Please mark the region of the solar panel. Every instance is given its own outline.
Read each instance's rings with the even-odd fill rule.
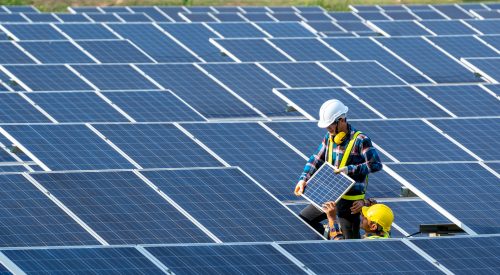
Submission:
[[[432,117],[450,117],[450,115],[441,109],[429,100],[425,98],[410,87],[404,86],[399,86],[395,87],[371,87],[349,88],[349,90],[380,112],[385,116],[389,118],[409,118]]]
[[[241,9],[242,9],[247,13],[262,13],[269,12],[269,9],[267,7],[257,6],[242,6]]]
[[[153,20],[143,13],[121,13],[117,15],[126,22],[128,23],[133,22],[153,22]]]
[[[307,240],[321,238],[298,217],[293,214],[240,171],[236,169],[210,169],[206,170],[149,171],[141,172],[157,186],[168,194],[173,200],[177,202],[197,220],[224,242],[286,241]]]
[[[32,91],[57,91],[80,90],[91,90],[93,89],[75,74],[63,65],[14,65],[10,66],[3,66],[29,87]]]
[[[430,30],[437,35],[471,35],[478,33],[464,24],[460,21],[456,20],[426,20],[419,22],[424,26]]]
[[[56,30],[52,26],[48,24],[1,24],[5,28],[20,40],[66,40],[66,38]]]
[[[434,10],[431,7],[431,5],[425,4],[405,4],[406,7],[412,11],[419,11]]]
[[[323,7],[319,6],[294,6],[295,9],[300,10],[298,11],[302,13],[317,12],[323,12],[326,10]]]
[[[375,12],[369,11],[371,12],[359,12],[356,14],[365,20],[376,21],[381,21],[390,20],[390,18],[383,13],[381,12]]]
[[[344,60],[340,56],[316,39],[272,39],[271,42],[284,51],[293,58],[297,61],[305,61],[338,60]]]
[[[479,234],[483,234],[496,233],[500,232],[500,224],[494,213],[498,213],[498,205],[490,202],[495,200],[500,193],[498,187],[498,178],[492,173],[488,171],[476,163],[451,163],[449,164],[426,164],[404,165],[391,165],[390,167],[403,178],[408,181],[421,191],[432,200],[445,209],[460,221]]]
[[[453,60],[425,41],[420,38],[392,38],[388,39],[378,39],[378,41],[390,49],[438,83],[474,82],[481,82],[481,80],[459,63]]]
[[[195,13],[179,13],[180,17],[183,17],[185,22],[217,22],[217,20],[208,13],[203,12],[197,12]]]
[[[12,14],[0,13],[0,23],[20,22],[28,22],[28,20],[20,14]]]
[[[115,14],[111,13],[106,14],[98,13],[93,13],[87,12],[89,13],[84,13],[95,22],[103,22],[107,23],[112,22],[121,22],[121,21]]]
[[[91,39],[115,39],[119,38],[110,31],[100,24],[57,24],[56,26],[60,29],[66,34],[70,37],[76,40]]]
[[[298,114],[288,113],[286,112],[279,98],[272,93],[272,88],[281,88],[284,86],[260,68],[254,64],[244,63],[234,64],[228,63],[226,64],[202,64],[201,66],[211,74],[266,115],[271,116],[295,116]]]
[[[241,12],[241,9],[237,6],[213,6],[212,9],[213,9],[220,13],[232,13]]]
[[[267,14],[269,13],[262,13],[258,12],[260,13],[247,13],[241,14],[250,21],[253,22],[274,22],[274,20]]]
[[[399,10],[395,11],[386,11],[384,12],[386,16],[388,16],[393,19],[396,20],[412,20],[417,19],[413,14],[407,11],[403,10]]]
[[[32,55],[38,59],[41,62],[45,64],[58,63],[95,63],[92,59],[79,49],[71,43],[67,41],[44,41],[30,42],[22,41],[18,43]]]
[[[486,137],[500,130],[500,119],[490,118],[484,118],[480,119],[452,120],[451,121],[445,120],[432,120],[431,123],[435,125],[451,136],[480,157],[485,160],[499,160],[499,156],[496,152],[496,148],[500,145],[499,141],[495,139],[483,138],[478,138],[478,136]]]
[[[120,172],[94,172],[54,173],[34,174],[33,177],[45,187],[105,240],[111,244],[165,243],[173,243],[212,242],[209,238],[195,225],[132,172],[128,171]]]
[[[188,6],[190,7],[185,7],[189,12],[194,13],[200,13],[205,12],[203,13],[212,12],[215,11],[209,6]]]
[[[9,89],[16,91],[25,91],[23,87],[16,81],[1,71],[0,72],[0,84],[4,83],[2,84],[5,86],[0,85],[0,88],[5,88],[2,90],[9,91]]]
[[[149,18],[153,19],[153,21],[158,22],[171,22],[163,13],[156,9],[156,7],[145,7],[135,6],[131,6],[128,8],[134,11],[134,12],[138,12],[146,14]]]
[[[404,82],[389,71],[377,63],[372,61],[368,61],[366,62],[322,62],[322,64],[335,74],[348,83],[353,86],[385,85],[397,85],[404,84]]]
[[[153,274],[162,272],[155,265],[137,250],[132,247],[127,247],[113,248],[105,247],[99,248],[95,247],[91,248],[69,248],[63,249],[59,248],[43,249],[15,250],[1,251],[6,255],[19,267],[25,272],[29,274],[34,273],[43,273],[47,274],[54,273],[105,273],[109,274],[116,273]]]
[[[280,52],[274,47],[262,39],[216,39],[215,41],[225,49],[229,53],[233,55],[241,61],[246,62],[271,61],[290,61],[290,59]]]
[[[442,161],[473,161],[474,159],[457,146],[422,121],[420,120],[386,120],[384,121],[355,121],[356,128],[366,133],[373,141],[402,162],[419,162]],[[380,156],[384,162],[384,156]]]
[[[293,193],[293,189],[298,177],[304,168],[305,161],[293,151],[256,123],[210,123],[208,124],[181,124],[191,133],[231,165],[241,167],[280,200],[296,200],[297,198]]]
[[[365,272],[376,273],[414,273],[417,271],[424,273],[438,272],[439,270],[432,264],[421,256],[411,248],[399,240],[390,241],[371,241],[361,242],[357,241],[339,242],[328,242],[285,244],[280,244],[282,247],[303,263],[311,270],[316,273],[361,273]]]
[[[362,22],[354,21],[339,21],[335,23],[348,31],[372,31],[372,29]]]
[[[77,43],[81,46],[92,55],[100,61],[104,63],[151,63],[154,61],[144,54],[135,47],[128,41],[118,40],[110,41],[78,41]]]
[[[335,20],[340,21],[357,21],[361,20],[360,18],[356,16],[353,12],[328,12],[329,16],[334,18]]]
[[[0,52],[3,52],[0,56],[0,64],[31,64],[36,63],[24,53],[12,43],[10,42],[3,42],[1,43],[0,44]]]
[[[64,22],[67,23],[77,23],[90,22],[90,20],[88,18],[81,14],[75,14],[59,13],[54,14]]]
[[[209,26],[224,37],[227,38],[247,38],[254,37],[258,38],[267,36],[259,30],[250,23],[209,23],[208,26]]]
[[[205,119],[168,91],[136,91],[132,92],[105,92],[104,95],[137,121],[148,122],[188,121],[203,121]]]
[[[465,60],[471,64],[475,67],[482,71],[477,73],[481,74],[486,73],[487,75],[488,76],[498,82],[500,82],[500,58],[469,58]]]
[[[500,19],[500,13],[496,10],[474,10],[469,12],[474,15],[474,16],[480,19]]]
[[[315,63],[295,63],[290,63],[262,63],[263,66],[286,83],[293,87],[317,87],[340,86],[344,84],[327,71],[322,68]]]
[[[499,54],[478,40],[471,36],[464,37],[460,36],[440,36],[436,37],[428,37],[431,41],[439,46],[452,55],[456,58],[477,57],[484,57],[499,56]]]
[[[285,13],[282,12],[278,13],[272,13],[271,16],[275,18],[280,22],[299,22],[304,20],[301,17],[294,13],[289,12]]]
[[[46,23],[55,22],[59,22],[59,20],[51,14],[49,13],[24,13],[24,17],[25,15],[30,21],[35,22],[48,22]]]
[[[35,155],[47,166],[53,170],[79,170],[133,168],[132,164],[120,155],[103,140],[101,139],[88,128],[84,125],[58,125],[7,125],[2,127],[20,143]]]
[[[129,39],[152,57],[159,62],[192,62],[199,61],[198,59],[176,43],[154,26],[149,24],[114,24],[109,26],[125,38]]]
[[[0,238],[0,246],[5,247],[9,247],[60,245],[88,245],[99,244],[95,239],[61,209],[26,179],[21,175],[14,174],[10,175],[0,175],[2,182],[0,212],[0,228],[2,232],[2,238]]]
[[[314,29],[319,32],[327,32],[325,31],[332,32],[344,32],[344,30],[336,25],[335,24],[333,21],[311,21],[306,23]]]
[[[351,5],[353,6],[348,7],[356,12],[372,12],[381,11],[382,9],[375,5]]]
[[[484,20],[475,20],[465,21],[471,26],[479,31],[483,34],[500,34],[500,20],[490,19],[486,19]]]
[[[291,13],[296,11],[293,7],[279,6],[270,6],[268,7],[272,12],[273,13],[282,13],[286,12]]]
[[[448,269],[456,274],[465,274],[470,272],[487,274],[496,272],[500,267],[499,263],[496,256],[497,252],[500,248],[500,237],[496,236],[480,236],[476,237],[437,238],[425,239],[412,239],[411,241],[439,262],[447,267]]]
[[[103,11],[97,7],[92,7],[78,6],[69,7],[77,13],[82,13],[91,12],[98,13],[102,13]]]
[[[284,22],[282,23],[257,23],[257,25],[263,29],[273,37],[314,37],[316,36],[300,24],[296,22]]]
[[[446,19],[441,14],[433,10],[415,10],[411,12],[424,21],[426,20],[441,19]],[[423,23],[422,21],[421,23]]]
[[[463,10],[452,4],[447,4],[449,5],[433,5],[433,7],[441,12],[447,16],[451,19],[469,19],[473,17],[471,16]]]
[[[156,86],[129,65],[77,65],[71,66],[101,90],[128,90],[151,89],[158,89],[158,87]]]
[[[223,165],[198,145],[185,134],[173,125],[169,124],[108,124],[106,125],[95,125],[94,127],[122,150],[144,168],[169,168],[192,167],[219,167]]]
[[[454,85],[452,86],[422,86],[418,88],[432,98],[456,115],[465,117],[470,116],[472,117],[477,116],[500,116],[500,104],[499,100],[478,86],[474,85]]]
[[[203,273],[220,274],[226,273],[233,274],[239,273],[254,274],[261,273],[284,274],[296,274],[304,272],[300,268],[275,249],[269,245],[255,245],[215,245],[193,246],[176,246],[154,247],[147,247],[146,249],[163,263],[169,267],[175,274],[199,274]]]
[[[216,18],[221,22],[245,22],[246,20],[237,13],[230,13],[226,12],[224,13],[212,13],[211,15]]]
[[[105,12],[103,13],[130,13],[130,11],[127,7],[113,6],[104,6],[99,8]]]
[[[160,9],[160,10],[174,20],[174,22],[184,22],[184,18],[183,20],[179,15],[180,12],[183,13],[187,11],[188,11],[186,7],[172,6],[163,6],[158,8]]]
[[[391,36],[411,36],[432,35],[424,29],[419,25],[413,21],[378,21],[372,23],[379,28],[385,33]]]
[[[220,50],[215,47],[214,45],[209,42],[209,38],[214,38],[218,36],[201,24],[159,24],[162,28],[173,36],[185,45],[192,50],[199,56],[208,62],[212,62],[233,61],[230,57],[221,54]]]
[[[305,13],[300,13],[300,16],[308,21],[331,21],[332,19],[327,13],[321,12],[317,12],[311,13],[313,12],[307,12]],[[275,14],[272,15],[276,18]],[[298,21],[302,21],[304,20],[300,20]]]
[[[9,6],[4,6],[6,10],[7,10],[13,13],[24,12],[32,12],[39,13],[40,11],[36,8],[33,6],[15,5],[7,5]]]
[[[258,114],[225,90],[223,88],[194,66],[190,64],[183,64],[169,65],[163,64],[161,65],[141,65],[139,68],[154,79],[164,87],[171,90],[206,117],[208,118],[249,117],[257,117]]]
[[[29,123],[50,122],[47,118],[32,105],[18,94],[14,93],[0,93],[0,123]]]

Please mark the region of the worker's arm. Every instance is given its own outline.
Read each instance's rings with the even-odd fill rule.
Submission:
[[[336,222],[336,206],[335,202],[330,201],[332,202],[326,202],[323,206],[323,210],[326,214],[328,219],[328,225],[327,230],[329,230],[328,235],[328,239],[333,240],[340,240],[344,239],[344,237],[340,229],[340,228]]]
[[[301,196],[303,193],[307,183],[307,181],[314,173],[324,162],[327,145],[327,141],[329,137],[329,134],[326,134],[321,143],[318,147],[316,151],[309,159],[304,168],[304,170],[300,177],[298,182],[296,185],[294,192],[296,196]]]
[[[376,172],[382,169],[382,164],[377,150],[373,146],[370,138],[361,134],[357,136],[360,140],[358,147],[361,157],[363,157],[365,161],[357,165],[353,164],[347,166],[347,174],[351,175],[355,174],[365,176],[371,173]]]

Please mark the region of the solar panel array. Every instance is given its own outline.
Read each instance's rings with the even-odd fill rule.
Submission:
[[[331,12],[317,6],[259,7],[231,6],[154,6],[70,7],[67,13],[43,13],[33,6],[0,6],[0,176],[4,184],[0,198],[0,272],[164,273],[340,273],[383,272],[462,273],[476,271],[495,273],[500,267],[494,257],[500,249],[499,199],[500,67],[500,6],[494,2],[435,5],[354,5],[349,12]],[[305,163],[326,133],[316,126],[319,108],[326,99],[338,98],[349,106],[348,122],[370,136],[384,163],[384,170],[370,175],[367,194],[391,206],[396,216],[391,240],[372,242],[357,241],[327,242],[296,214],[309,202],[292,192]],[[429,238],[417,233],[421,224],[455,224],[464,230],[463,236],[448,238]]]

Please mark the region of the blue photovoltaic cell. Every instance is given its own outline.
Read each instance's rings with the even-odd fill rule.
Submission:
[[[479,116],[500,116],[500,101],[495,97],[484,90],[480,87],[475,85],[454,85],[452,86],[422,86],[417,88],[419,89],[442,105],[453,113],[458,116],[470,117]]]
[[[178,13],[183,13],[187,12],[187,7],[171,6],[163,6],[158,8],[160,9],[160,10],[174,20],[174,22],[184,22],[184,19],[181,18]]]
[[[434,80],[439,83],[473,82],[482,82],[482,80],[457,62],[447,56],[419,37],[412,38],[390,38],[378,39],[378,41],[384,45]]]
[[[1,167],[0,165],[0,170],[2,173],[7,172],[26,172],[28,171],[26,167],[22,165],[2,165]]]
[[[467,59],[467,61],[486,74],[497,81],[498,82],[500,82],[500,58],[469,58],[471,59]]]
[[[20,40],[66,40],[66,38],[49,24],[3,24],[2,26],[4,27]]]
[[[241,6],[241,9],[248,13],[263,13],[268,12],[270,11],[266,8],[268,7],[258,6]]]
[[[78,41],[77,43],[81,46],[93,56],[103,63],[151,63],[154,61],[145,55],[135,47],[128,41],[114,40],[116,41]]]
[[[127,7],[113,6],[104,6],[99,8],[104,11],[106,13],[130,13],[130,11]]]
[[[87,16],[91,18],[94,22],[107,22],[105,23],[112,22],[122,22],[120,19],[113,14],[109,13],[110,14],[92,13],[86,13]]]
[[[267,193],[254,182],[237,169],[209,169],[207,170],[147,171],[141,172],[157,186],[215,235],[224,242],[288,241],[320,239],[318,235],[300,219]]]
[[[499,209],[498,204],[490,202],[496,201],[500,193],[498,186],[498,179],[495,175],[476,163],[451,163],[449,164],[422,164],[390,165],[390,168],[421,191],[432,200],[445,209],[451,214],[478,234],[494,234],[500,232],[500,224],[495,213],[498,213]]]
[[[341,28],[334,24],[334,22],[330,21],[314,21],[312,22],[307,22],[307,24],[317,31],[320,32],[327,32],[325,31],[334,32],[345,32]]]
[[[1,43],[0,44],[0,52],[3,54],[0,54],[0,64],[31,64],[36,63],[24,53],[12,43],[10,42],[3,42]]]
[[[431,6],[426,4],[406,4],[405,6],[412,11],[421,11],[432,10]]]
[[[399,240],[390,240],[386,241],[366,241],[362,242],[356,241],[337,242],[335,241],[318,243],[310,243],[280,244],[283,248],[289,252],[300,261],[309,269],[318,274],[349,273],[362,273],[366,272],[383,274],[396,273],[406,273],[437,274],[441,273],[435,266],[416,252],[411,248]]]
[[[173,125],[169,124],[110,124],[106,125],[94,125],[95,128],[144,168],[170,168],[193,167],[214,167],[223,165],[211,155],[199,146],[185,134]]]
[[[156,86],[129,65],[77,65],[71,66],[101,90],[128,90],[151,89],[158,89],[158,87]]]
[[[404,82],[382,66],[375,62],[369,61],[365,62],[322,62],[322,64],[335,74],[348,83],[353,86],[387,85],[399,85],[404,84]]]
[[[486,137],[494,133],[498,133],[500,130],[500,119],[496,118],[480,118],[482,119],[448,120],[432,120],[431,123],[435,125],[449,135],[454,138],[481,158],[485,160],[500,160],[500,158],[497,149],[500,145],[500,141],[495,138],[491,138],[483,139],[477,137],[481,136]]]
[[[123,37],[130,40],[147,53],[158,62],[195,62],[199,60],[172,40],[160,30],[150,24],[110,24],[110,27]]]
[[[92,87],[91,87],[75,74],[63,65],[20,65],[14,66],[6,66],[4,67],[12,73],[30,88],[34,91],[60,91],[83,90],[92,90]]]
[[[338,174],[334,174],[333,167],[326,164],[324,164],[320,169],[316,171],[314,175],[307,181],[307,185],[303,196],[307,198],[311,201],[318,207],[322,207],[326,202],[333,201],[338,202],[343,194],[355,183],[355,181],[345,176]]]
[[[500,163],[487,163],[486,162],[487,166],[491,167],[494,171],[500,174]]]
[[[24,87],[23,89],[17,82],[7,75],[1,71],[0,72],[0,84],[3,83],[4,87],[5,87],[4,91],[8,91],[7,87],[15,91],[24,91]],[[0,85],[0,89],[1,87],[2,89],[2,85]]]
[[[292,87],[318,87],[341,86],[345,85],[330,73],[319,66],[315,63],[293,63],[262,63],[262,65],[279,78]]]
[[[170,90],[180,97],[206,117],[211,118],[246,117],[255,117],[259,116],[258,114],[221,87],[193,65],[189,64],[184,64],[168,65],[142,65],[138,67],[165,88]]]
[[[325,8],[324,10],[321,6],[293,6],[296,7],[294,8],[300,10],[298,11],[302,13],[317,12],[325,12]]]
[[[432,35],[413,21],[379,21],[372,23],[391,36],[411,36]]]
[[[209,6],[190,6],[185,8],[190,11],[188,12],[195,13],[203,13],[214,12],[214,10]]]
[[[299,15],[309,21],[330,21],[333,19],[327,15],[328,14],[323,12],[317,13],[311,13],[307,12],[309,13],[302,13]],[[273,16],[275,17],[275,13]],[[304,20],[300,20],[298,21],[302,21]]]
[[[397,159],[402,162],[419,162],[442,161],[473,161],[474,159],[461,149],[422,121],[420,120],[393,120],[391,121],[356,121],[356,128],[361,130],[371,137],[372,141],[374,142],[391,154]],[[385,161],[383,156],[381,160]]]
[[[348,31],[374,31],[362,22],[352,21],[339,21],[335,23]]]
[[[422,239],[412,239],[411,241],[440,263],[448,268],[452,272],[456,274],[493,274],[499,271],[500,265],[500,261],[498,261],[498,252],[500,249],[500,236],[479,236],[477,237],[436,238]]]
[[[56,26],[60,29],[70,37],[76,40],[89,39],[115,39],[119,38],[110,31],[100,24],[57,24]]]
[[[300,24],[296,22],[289,22],[281,23],[275,22],[277,23],[257,23],[257,25],[263,29],[268,33],[274,37],[314,37],[316,36]]]
[[[494,35],[488,36],[490,35],[484,35],[479,38],[495,48],[500,51],[500,35]]]
[[[380,117],[342,89],[340,88],[332,88],[310,89],[305,88],[303,89],[281,89],[278,91],[288,98],[299,107],[317,119],[320,119],[318,114],[321,106],[327,99],[339,99],[349,107],[349,118],[360,119],[380,118]]]
[[[360,18],[356,16],[353,12],[329,12],[328,14],[336,20],[339,21],[357,21],[361,20]]]
[[[145,14],[156,22],[172,22],[167,17],[154,7],[143,7],[137,6],[139,7],[134,6],[128,7],[135,12],[145,13]]]
[[[376,60],[406,81],[410,83],[428,83],[430,82],[421,75],[372,41],[368,38],[358,38],[354,39],[322,39],[345,56],[351,60]]]
[[[28,123],[47,122],[51,122],[47,118],[32,105],[18,94],[14,93],[0,93],[0,123]]]
[[[377,12],[383,10],[377,6],[373,5],[354,5],[351,9],[357,12]]]
[[[176,274],[247,274],[298,274],[303,272],[300,268],[270,245],[257,245],[215,245],[191,246],[146,247],[146,249]]]
[[[489,47],[482,43],[477,39],[471,36],[461,37],[463,36],[438,36],[436,37],[429,37],[430,40],[449,53],[457,59],[471,57],[490,57],[499,56],[499,54]]]
[[[478,33],[464,24],[460,21],[456,20],[457,21],[445,20],[425,20],[420,22],[421,24],[430,30],[437,35],[469,35],[476,34]]]
[[[213,6],[215,7],[211,7],[220,13],[232,13],[241,12],[240,8],[236,6]]]
[[[274,13],[292,13],[297,11],[292,7],[280,6],[269,6],[268,8]]]
[[[17,162],[17,161],[12,155],[7,152],[10,151],[11,143],[9,140],[2,136],[3,139],[6,139],[4,140],[0,140],[2,143],[6,143],[7,144],[2,144],[2,149],[0,149],[0,162]],[[4,147],[5,146],[7,147]]]
[[[250,21],[253,22],[274,22],[274,20],[267,14],[269,13],[243,13],[245,14],[241,14]]]
[[[275,61],[289,61],[291,60],[281,53],[271,45],[262,39],[216,39],[215,41],[219,44],[229,53],[233,55],[241,61],[244,62]]]
[[[475,4],[473,3],[458,3],[455,5],[457,5],[464,9],[468,11],[471,10],[484,10],[485,8],[485,6],[480,3]]]
[[[259,125],[255,123],[210,123],[208,124],[182,124],[185,128],[226,161],[233,166],[239,166],[248,173],[280,200],[297,200],[297,197],[292,193],[299,176],[302,171],[306,161],[283,143],[272,135]]]
[[[121,13],[117,15],[126,22],[130,23],[131,22],[153,22],[152,19],[151,19],[144,14],[142,13],[133,13],[135,14],[130,13],[126,14],[127,13]]]
[[[104,95],[120,108],[137,121],[142,122],[163,122],[186,121],[202,121],[206,120],[168,91],[138,91],[136,92],[105,92]]]
[[[245,22],[246,20],[237,13],[222,13],[216,14],[218,13],[212,13],[212,16],[216,17],[220,22]]]
[[[14,5],[7,5],[9,6],[4,6],[6,10],[7,10],[13,13],[28,12],[37,13],[41,12],[38,9],[33,6]]]
[[[0,13],[0,23],[19,22],[28,22],[27,19],[20,14],[14,14]]]
[[[387,16],[386,16],[381,12],[359,12],[356,14],[365,20],[376,21],[386,21],[391,19]]]
[[[57,13],[56,16],[66,23],[71,22],[90,22],[90,20],[88,18],[81,14],[73,14],[61,13]]]
[[[396,20],[413,20],[417,19],[416,17],[407,11],[385,11],[386,16],[388,16],[393,19]]]
[[[483,19],[500,19],[500,12],[499,12],[496,10],[474,10],[474,13],[478,15],[477,17]]]
[[[126,273],[135,274],[153,274],[162,272],[159,268],[136,249],[132,247],[111,248],[107,247],[97,248],[98,247],[89,248],[68,248],[16,250],[6,250],[2,252],[20,268],[28,274],[42,273],[45,274],[63,274],[67,273],[78,274],[122,274]]]
[[[96,172],[54,173],[36,174],[32,176],[69,208],[73,212],[110,244],[175,243],[211,242],[210,238],[203,233],[200,229],[177,210],[135,174],[129,171],[120,172]]]
[[[433,10],[417,10],[411,12],[423,20],[420,22],[422,23],[426,21],[424,20],[442,19],[446,19],[441,14]]]
[[[274,13],[270,15],[275,18],[280,22],[299,22],[304,20],[296,14],[294,13]]]
[[[319,41],[315,39],[272,39],[271,42],[284,51],[293,58],[297,61],[307,61],[338,60],[342,60],[344,59]]]
[[[162,28],[172,35],[182,43],[189,48],[195,52],[199,57],[203,58],[206,62],[227,61],[232,61],[232,59],[225,55],[221,54],[220,50],[216,48],[213,44],[209,42],[209,38],[214,38],[218,37],[217,35],[201,24],[159,24]]]
[[[420,201],[411,200],[407,201],[394,201],[380,202],[390,207],[393,212],[395,217],[394,222],[395,223],[409,234],[412,234],[420,231],[419,225],[424,224],[448,224],[452,223],[452,222],[436,210],[430,206],[426,201]]]
[[[485,5],[491,9],[495,10],[496,9],[500,9],[500,3],[495,3],[491,2],[493,3],[487,3],[483,4]]]
[[[258,38],[263,37],[268,37],[250,23],[210,23],[209,26],[225,38],[247,38],[254,37]]]
[[[19,143],[23,145],[46,165],[53,170],[80,170],[133,168],[133,165],[124,158],[104,141],[84,125],[7,125],[2,127],[13,136]]]
[[[226,64],[201,64],[202,67],[239,95],[266,115],[271,116],[293,116],[298,114],[287,113],[283,107],[282,101],[277,96],[272,93],[272,88],[283,88],[283,85],[263,70],[254,64],[244,63],[233,64],[230,63]]]
[[[449,117],[451,116],[441,109],[429,100],[410,87],[404,86],[400,86],[398,87],[371,87],[349,88],[349,90],[373,107],[385,116],[389,118],[410,118],[433,117]]]
[[[24,42],[22,41],[17,43],[22,47],[41,62],[45,64],[58,63],[95,63],[92,59],[79,49],[71,43],[67,41],[51,41]]]
[[[59,122],[128,122],[128,119],[121,114],[97,95],[93,92],[69,92],[57,93],[54,92],[50,93],[31,93],[25,94],[45,111]]]
[[[54,22],[61,22],[51,14],[49,13],[24,13],[25,16],[31,20],[29,21],[36,22],[49,22],[47,23]]]
[[[449,4],[445,5],[433,5],[433,7],[443,13],[451,19],[469,19],[473,17],[464,11],[456,6],[452,4]]]
[[[484,20],[471,20],[465,21],[471,26],[479,31],[483,34],[500,34],[500,20],[490,19],[486,19]]]
[[[83,13],[90,12],[99,13],[103,13],[101,12],[103,11],[96,7],[80,7],[76,6],[70,8],[75,11],[77,13]]]
[[[217,22],[217,20],[208,13],[202,13],[199,12],[195,13],[180,13],[183,17],[187,18],[183,20],[186,22]]]
[[[5,247],[64,245],[90,245],[99,244],[95,239],[61,209],[25,178],[21,175],[0,175],[2,186],[0,190],[0,229],[1,231],[0,246]]]
[[[405,7],[402,5],[378,5],[379,8],[383,11],[406,11]]]

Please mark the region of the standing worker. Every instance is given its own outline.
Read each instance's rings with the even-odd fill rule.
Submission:
[[[348,109],[340,100],[332,99],[325,102],[320,108],[318,126],[324,128],[328,131],[317,150],[308,160],[295,188],[295,194],[298,196],[302,195],[309,179],[319,168],[326,161],[335,167],[335,173],[344,173],[352,178],[356,182],[353,186],[339,201],[336,206],[337,213],[339,218],[338,222],[346,239],[359,239],[360,235],[359,228],[361,207],[365,205],[365,193],[368,181],[368,174],[382,170],[382,165],[377,151],[373,146],[369,137],[353,128],[347,121],[346,116]],[[323,234],[324,228],[321,222],[327,218],[326,214],[311,204],[301,211],[300,216],[308,223],[318,231]]]

